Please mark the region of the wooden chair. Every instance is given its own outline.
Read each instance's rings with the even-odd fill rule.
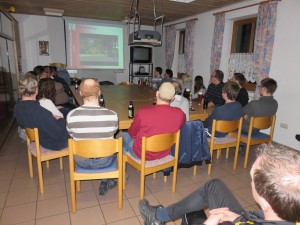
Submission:
[[[250,118],[250,122],[248,134],[241,134],[240,141],[246,144],[246,150],[244,164],[244,168],[247,168],[249,154],[250,146],[268,142],[272,142],[273,138],[274,131],[276,118],[276,115],[269,117],[252,117]],[[252,135],[253,129],[254,128],[262,130],[271,128],[269,134],[267,134],[260,132],[253,134]]]
[[[47,149],[44,148],[40,146],[39,139],[38,129],[36,128],[26,128],[27,138],[28,159],[29,163],[29,172],[31,179],[33,176],[33,168],[32,157],[35,157],[37,161],[38,174],[40,190],[41,194],[45,193],[44,192],[43,175],[42,166],[42,162],[46,161],[46,165],[48,169],[49,167],[49,160],[56,159],[60,158],[60,167],[61,171],[63,169],[63,165],[62,158],[69,155],[69,152],[67,148],[59,151],[54,151]]]
[[[145,185],[145,176],[151,174],[155,176],[155,172],[157,172],[170,167],[173,167],[173,175],[172,192],[175,192],[176,188],[176,184],[178,163],[179,140],[180,136],[180,131],[173,133],[162,134],[156,135],[149,137],[142,137],[142,146],[141,159],[137,159],[133,157],[130,153],[123,154],[123,190],[125,190],[125,175],[126,163],[130,164],[130,165],[141,172],[140,176],[140,199],[144,199]],[[154,160],[150,161],[146,161],[145,156],[146,158],[146,150],[152,152],[160,152],[172,147],[175,144],[174,156],[169,155],[161,159]],[[165,179],[166,182],[166,176]]]
[[[208,138],[208,145],[210,146],[211,162],[208,166],[208,174],[212,173],[211,172],[212,164],[213,152],[214,150],[218,150],[217,154],[217,158],[219,158],[221,152],[219,151],[224,148],[225,148],[227,149],[226,154],[226,159],[228,158],[229,150],[230,147],[235,147],[235,152],[233,168],[236,169],[240,138],[243,118],[241,117],[240,119],[232,121],[218,120],[213,120],[211,138]],[[218,138],[215,137],[216,132],[228,133],[228,135],[224,137]],[[237,134],[235,138],[234,136],[234,132],[237,131]]]
[[[122,137],[117,139],[105,139],[87,140],[83,140],[75,141],[69,138],[69,150],[70,182],[71,193],[72,211],[74,214],[76,211],[76,203],[75,180],[76,182],[76,188],[79,193],[80,189],[80,180],[92,180],[99,179],[118,178],[118,206],[121,210],[122,206]],[[117,154],[117,160],[113,165],[106,168],[100,169],[85,169],[78,166],[74,162],[74,155],[76,155],[87,158],[94,158],[105,157],[113,154]]]

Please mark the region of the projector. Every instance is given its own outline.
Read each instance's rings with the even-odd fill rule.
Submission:
[[[129,34],[128,44],[131,45],[139,44],[140,46],[141,44],[144,45],[161,46],[161,35],[160,33],[156,31],[140,30],[139,31]]]

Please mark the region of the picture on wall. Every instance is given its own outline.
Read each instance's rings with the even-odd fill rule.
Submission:
[[[39,41],[39,55],[45,56],[49,56],[49,41]]]

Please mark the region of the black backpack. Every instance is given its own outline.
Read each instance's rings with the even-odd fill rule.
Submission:
[[[197,211],[186,214],[182,216],[182,221],[181,225],[202,225],[207,218],[206,214],[205,214],[204,210],[199,210],[201,211]]]

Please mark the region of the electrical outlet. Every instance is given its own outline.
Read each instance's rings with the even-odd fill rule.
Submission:
[[[280,127],[286,129],[288,129],[288,124],[282,123],[280,123]]]

